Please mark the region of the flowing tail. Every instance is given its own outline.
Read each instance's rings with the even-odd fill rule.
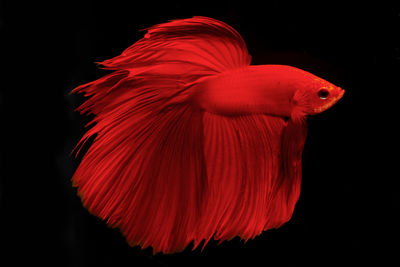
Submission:
[[[251,59],[243,39],[234,29],[222,22],[204,17],[194,17],[190,19],[175,20],[148,28],[145,36],[118,56],[100,63],[104,68],[114,71],[104,77],[78,87],[72,91],[90,97],[77,109],[82,113],[94,114],[92,126],[79,142],[78,147],[91,137],[95,137],[72,179],[84,205],[91,213],[107,221],[108,226],[119,228],[131,246],[139,245],[143,248],[151,246],[154,252],[170,253],[180,251],[194,241],[194,250],[203,240],[207,243],[212,236],[217,239],[226,240],[238,235],[245,239],[252,238],[266,229],[278,226],[289,219],[298,196],[298,182],[279,187],[277,180],[289,181],[281,170],[281,159],[285,157],[284,135],[286,124],[282,119],[259,115],[230,118],[208,113],[193,107],[190,101],[191,89],[201,80],[232,69],[248,66]],[[287,193],[294,190],[290,200]],[[281,205],[288,209],[282,212]]]

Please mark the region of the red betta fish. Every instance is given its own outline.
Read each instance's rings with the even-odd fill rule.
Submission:
[[[122,54],[99,64],[113,72],[97,80],[80,86],[72,90],[90,97],[77,109],[82,113],[94,114],[92,126],[79,142],[78,147],[91,137],[93,141],[72,178],[84,205],[92,214],[106,221],[109,226],[118,228],[131,246],[152,247],[154,252],[172,253],[182,251],[193,241],[193,250],[203,242],[203,248],[211,238],[222,241],[238,236],[245,241],[269,229],[279,227],[290,219],[300,194],[301,172],[301,157],[306,136],[306,117],[326,110],[342,97],[344,90],[310,73],[294,67],[282,65],[250,65],[251,58],[242,37],[230,26],[220,21],[205,17],[174,20],[148,28],[144,37],[125,50]]]

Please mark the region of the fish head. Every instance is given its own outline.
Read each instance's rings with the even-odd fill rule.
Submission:
[[[320,78],[316,78],[311,82],[307,84],[307,85],[297,90],[293,98],[293,102],[295,106],[294,110],[306,115],[314,115],[322,112],[328,109],[334,105],[337,101],[343,97],[345,90],[326,81]]]

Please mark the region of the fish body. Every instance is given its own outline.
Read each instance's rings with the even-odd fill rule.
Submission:
[[[303,99],[293,99],[297,90],[313,90],[317,95],[318,89],[327,88],[331,91],[331,98],[334,95],[338,97],[342,93],[341,89],[326,81],[308,72],[294,67],[283,65],[251,65],[251,66],[235,69],[210,78],[198,84],[193,92],[194,98],[194,103],[201,108],[207,111],[223,115],[254,114],[260,113],[283,117],[291,117],[293,111],[296,110],[297,104]],[[317,99],[314,100],[317,107],[332,101],[321,101]],[[323,112],[321,108],[319,111],[304,110],[304,112],[312,113]]]
[[[250,65],[251,59],[243,39],[232,27],[220,21],[204,17],[194,17],[189,19],[174,20],[150,27],[144,37],[117,56],[99,63],[104,68],[113,71],[99,79],[77,87],[72,91],[85,94],[88,98],[77,110],[94,116],[91,126],[78,144],[82,146],[90,137],[94,138],[72,178],[84,206],[94,215],[106,221],[109,226],[118,228],[131,246],[152,247],[154,252],[172,253],[182,251],[193,242],[193,250],[213,238],[222,241],[238,236],[244,240],[253,238],[266,230],[279,227],[290,219],[300,194],[301,174],[301,157],[307,133],[306,117],[327,110],[343,96],[344,90],[304,70],[284,65]]]

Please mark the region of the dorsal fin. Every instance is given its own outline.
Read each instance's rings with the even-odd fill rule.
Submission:
[[[187,65],[197,66],[198,70],[217,72],[249,65],[252,57],[249,55],[244,41],[238,32],[228,25],[220,21],[206,17],[196,16],[192,18],[173,20],[169,22],[156,25],[148,28],[145,37],[140,40],[125,50],[121,55],[100,63],[105,67],[111,69],[130,69],[149,65],[153,66],[167,64],[183,64],[175,71],[187,71]]]
[[[164,102],[181,102],[189,92],[190,86],[198,80],[224,71],[249,65],[251,60],[244,41],[238,32],[228,25],[215,19],[204,17],[194,17],[189,19],[175,20],[149,27],[145,37],[133,44],[120,55],[97,63],[107,69],[116,71],[90,83],[83,84],[72,91],[84,94],[91,97],[78,110],[82,113],[90,113],[97,114],[101,111],[105,115],[105,110],[114,110],[119,101],[124,100],[124,95],[133,94],[139,90],[141,94],[149,88],[156,91],[152,95],[155,99]],[[159,88],[152,86],[151,77],[163,81],[163,85]]]

